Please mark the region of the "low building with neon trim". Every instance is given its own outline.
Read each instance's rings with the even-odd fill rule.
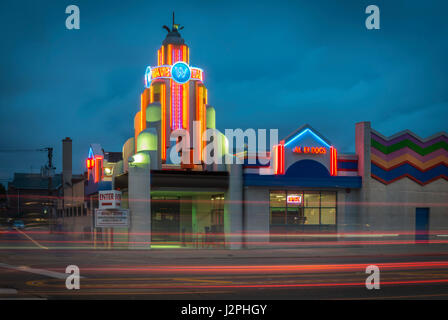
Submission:
[[[368,121],[357,123],[355,127],[356,151],[352,154],[341,154],[328,138],[308,124],[298,124],[298,129],[280,140],[270,149],[252,153],[247,148],[228,150],[229,142],[222,133],[216,138],[221,139],[222,153],[240,160],[241,164],[204,164],[203,152],[207,145],[201,138],[207,129],[216,129],[216,111],[208,100],[205,71],[191,63],[189,48],[180,34],[180,26],[173,22],[172,28],[166,28],[168,33],[157,53],[157,64],[146,68],[140,102],[133,120],[134,131],[123,145],[122,152],[109,161],[99,144],[91,144],[86,162],[87,179],[84,196],[89,204],[89,215],[94,215],[95,199],[101,190],[120,190],[122,194],[122,207],[129,210],[129,227],[106,230],[94,226],[93,218],[81,224],[76,222],[77,217],[64,217],[64,224],[95,231],[95,238],[100,234],[115,239],[117,247],[149,249],[158,247],[239,248],[263,246],[276,242],[300,242],[321,239],[332,241],[369,235],[407,236],[417,241],[427,241],[439,230],[448,229],[448,136],[444,131],[424,140],[408,130],[387,138],[373,129]],[[180,139],[188,139],[190,161],[172,162],[170,156]],[[188,135],[170,139],[175,130],[186,130]]]

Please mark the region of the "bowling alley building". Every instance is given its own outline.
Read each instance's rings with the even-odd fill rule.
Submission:
[[[232,155],[234,164],[217,163],[207,164],[202,157],[207,144],[201,138],[206,129],[216,129],[217,117],[223,108],[214,108],[208,98],[204,69],[193,65],[189,49],[174,22],[172,28],[167,28],[168,33],[157,53],[157,65],[145,68],[144,85],[133,122],[134,130],[120,152],[107,152],[98,144],[93,143],[86,150],[87,176],[84,192],[86,206],[90,209],[85,217],[60,216],[72,230],[106,232],[95,227],[94,210],[98,205],[98,192],[108,190],[119,190],[122,194],[121,208],[130,210],[128,226],[113,229],[115,240],[128,248],[144,248],[170,246],[206,248],[239,248],[261,246],[274,242],[303,241],[323,238],[337,241],[349,234],[409,234],[415,239],[433,239],[437,232],[448,229],[448,136],[445,131],[423,139],[407,129],[388,138],[372,128],[370,122],[361,122],[354,125],[356,143],[354,153],[343,155],[331,141],[331,132],[322,133],[308,124],[298,123],[298,129],[285,137],[279,137],[278,142],[269,150],[258,150],[256,155],[246,149],[238,150],[228,148],[229,140],[220,132],[214,139],[221,139],[222,154]],[[186,138],[194,161],[173,161],[171,155],[176,142]],[[179,130],[185,130],[189,134],[173,140],[172,135]]]

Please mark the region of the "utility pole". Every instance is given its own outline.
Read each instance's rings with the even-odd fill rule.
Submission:
[[[53,153],[53,148],[51,147],[48,147],[40,149],[36,150],[38,151],[47,151],[48,163],[46,172],[48,180],[48,196],[47,203],[50,203],[52,195],[52,183],[53,167],[52,163]],[[48,226],[51,233],[52,230],[52,222],[55,217],[54,216],[54,201],[51,206],[51,211],[48,205],[44,206],[49,209],[47,210],[47,214]]]
[[[51,196],[52,178],[52,173],[51,171],[53,167],[52,164],[53,150],[54,149],[51,147],[46,148],[42,149],[45,150],[49,153],[47,154],[48,158],[48,195]]]
[[[46,147],[48,148],[44,148],[44,150],[47,150],[48,162],[48,199],[47,203],[49,203],[52,195],[52,179],[53,171],[52,173],[53,165],[52,167],[53,148],[51,147]],[[52,209],[49,208],[47,212],[50,232],[52,231],[52,222],[54,218],[54,203],[52,203],[51,208]]]

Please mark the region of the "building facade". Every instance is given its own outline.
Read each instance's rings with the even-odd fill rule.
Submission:
[[[330,140],[309,125],[305,124],[273,146],[271,150],[251,154],[246,147],[238,152],[228,147],[234,143],[217,131],[213,139],[204,142],[202,138],[207,129],[216,129],[216,111],[208,102],[203,70],[190,64],[189,49],[179,32],[180,28],[174,22],[157,54],[157,65],[146,69],[140,107],[134,118],[134,132],[124,144],[121,153],[111,153],[107,156],[99,145],[91,144],[86,164],[87,176],[85,195],[90,198],[102,190],[120,190],[122,194],[122,207],[129,209],[130,225],[125,228],[114,228],[121,246],[129,248],[147,248],[170,245],[175,246],[239,248],[263,245],[277,241],[301,241],[322,236],[336,240],[349,233],[396,232],[426,240],[439,230],[448,229],[448,136],[444,131],[424,140],[408,130],[387,138],[372,128],[369,122],[356,123],[356,151],[352,154],[340,154]],[[208,144],[217,142],[221,155],[232,158],[232,164],[205,162],[204,153]],[[96,232],[93,217],[83,224]],[[92,215],[97,204],[89,200]],[[184,147],[179,150],[176,144],[181,142]],[[173,155],[178,156],[178,161],[171,160]]]

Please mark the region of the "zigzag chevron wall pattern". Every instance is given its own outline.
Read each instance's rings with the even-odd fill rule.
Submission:
[[[371,132],[371,176],[375,179],[385,184],[389,184],[405,177],[409,178],[421,185],[425,185],[441,178],[448,180],[448,135],[444,131],[426,139],[422,139],[417,135],[409,131],[405,131],[388,138],[373,130]]]

